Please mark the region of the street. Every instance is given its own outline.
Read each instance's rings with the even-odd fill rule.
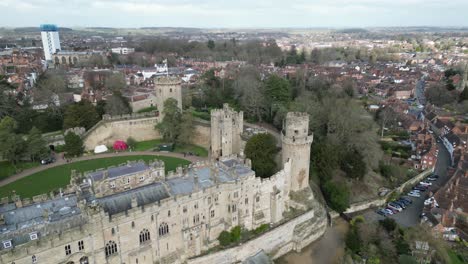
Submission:
[[[387,217],[394,219],[400,226],[408,227],[416,225],[420,223],[420,216],[423,210],[424,206],[424,200],[429,198],[429,193],[434,191],[438,189],[446,183],[449,179],[447,176],[447,169],[450,165],[450,156],[444,145],[442,143],[438,143],[439,152],[436,165],[434,172],[436,175],[440,175],[437,181],[432,182],[433,184],[426,192],[422,193],[422,196],[418,198],[414,197],[410,197],[413,203],[406,207],[403,211]],[[384,219],[384,217],[376,213],[374,208],[373,210],[367,210],[363,215],[367,221],[375,221]],[[401,195],[407,195],[405,193]]]

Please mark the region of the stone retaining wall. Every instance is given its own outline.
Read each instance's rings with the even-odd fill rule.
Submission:
[[[327,227],[327,220],[324,214],[315,215],[316,210],[311,210],[273,229],[258,237],[238,246],[227,249],[217,252],[187,260],[187,264],[202,264],[211,263],[224,264],[241,262],[257,253],[261,250],[265,251],[268,255],[274,259],[279,257],[292,250],[300,251],[303,248],[320,237],[325,231]]]

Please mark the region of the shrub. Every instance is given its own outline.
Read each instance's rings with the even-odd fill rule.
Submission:
[[[226,231],[222,231],[219,236],[218,239],[221,245],[224,246],[228,246],[231,242],[231,236],[230,232]]]
[[[267,224],[263,224],[261,225],[254,230],[253,231],[254,234],[257,235],[265,232],[269,229],[269,225]]]
[[[327,181],[322,187],[322,189],[324,196],[327,201],[327,202],[332,209],[340,213],[345,211],[349,206],[349,191],[345,184],[341,183],[334,183],[331,181]]]
[[[242,231],[240,226],[236,226],[231,229],[231,242],[235,242],[233,243],[240,241],[241,237],[241,231]]]
[[[385,220],[380,220],[379,222],[382,226],[387,232],[391,232],[394,231],[397,226],[397,225],[394,219],[388,218],[383,219]]]

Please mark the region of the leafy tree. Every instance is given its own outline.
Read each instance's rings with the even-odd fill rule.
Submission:
[[[18,106],[17,101],[17,99],[14,95],[13,91],[15,90],[15,87],[9,83],[7,77],[4,75],[0,75],[0,94],[3,96],[0,96],[0,118],[2,118],[6,116],[12,116]]]
[[[84,150],[84,146],[81,137],[72,132],[70,132],[65,135],[64,140],[65,141],[64,150],[65,151],[67,156],[70,157],[75,157],[80,156],[83,154]]]
[[[186,145],[191,143],[194,136],[195,130],[193,120],[193,115],[189,112],[187,111],[182,114],[181,121],[179,125],[177,140],[176,139],[177,144]]]
[[[9,161],[13,164],[17,164],[24,155],[26,150],[26,146],[25,142],[22,137],[14,132],[16,128],[16,122],[13,118],[9,117],[4,117],[0,122],[0,144],[2,147],[0,151],[1,156]]]
[[[456,100],[456,91],[449,91],[447,88],[440,84],[436,84],[426,89],[425,94],[426,98],[432,103],[437,106],[441,106],[452,103]]]
[[[347,187],[342,183],[335,183],[331,181],[327,181],[322,187],[322,191],[327,202],[332,209],[340,213],[345,211],[349,206],[350,202],[349,201],[349,191]]]
[[[137,142],[133,137],[128,137],[126,142],[128,146],[131,150],[134,150],[136,148]]]
[[[353,227],[352,226],[346,235],[345,240],[346,247],[352,251],[353,253],[358,254],[361,250],[362,245],[362,241],[357,230],[357,228]]]
[[[207,47],[211,50],[213,50],[215,47],[215,42],[212,40],[208,40],[207,45]]]
[[[87,131],[99,121],[99,116],[95,108],[90,102],[82,100],[84,101],[70,105],[66,109],[64,119],[64,128],[84,127]]]
[[[358,152],[354,150],[353,150],[346,153],[341,161],[341,169],[346,173],[348,177],[355,179],[362,179],[367,172],[367,168],[365,163],[363,160],[363,156]]]
[[[119,92],[126,87],[126,83],[124,75],[120,73],[114,73],[107,78],[104,85],[107,90],[115,92]]]
[[[106,101],[102,100],[98,100],[100,101],[97,101],[96,106],[96,111],[98,114],[101,119],[102,117],[106,112],[105,108],[106,106]]]
[[[388,232],[390,232],[394,231],[397,226],[397,224],[394,219],[388,218],[383,219],[385,220],[380,220],[379,222],[382,227]]]
[[[172,98],[168,98],[164,103],[164,108],[163,113],[164,117],[160,123],[155,126],[159,131],[165,140],[175,143],[179,134],[179,125],[181,122],[182,113],[178,106],[177,100]]]
[[[233,243],[240,241],[241,237],[241,228],[240,226],[236,226],[232,228],[230,234],[231,232],[231,242],[235,242]]]
[[[256,176],[263,177],[261,178],[269,177],[273,174],[276,167],[277,166],[274,158],[277,151],[276,146],[276,140],[271,134],[263,133],[252,136],[248,141],[245,148],[245,153],[247,158],[251,159],[252,163],[252,169],[256,172]]]
[[[277,75],[272,75],[266,80],[265,85],[265,93],[269,101],[270,105],[279,104],[287,104],[290,100],[291,96],[291,92],[290,85],[288,81],[282,78]]]
[[[30,158],[33,162],[39,159],[47,153],[46,143],[42,136],[41,132],[35,127],[33,127],[30,131],[28,135],[26,143],[27,147],[27,153]]]
[[[121,93],[119,92],[114,92],[114,94],[109,98],[106,101],[104,109],[105,109],[105,113],[111,115],[120,115],[129,114],[133,111],[132,110],[127,98],[123,97]],[[97,106],[96,109],[97,111]]]

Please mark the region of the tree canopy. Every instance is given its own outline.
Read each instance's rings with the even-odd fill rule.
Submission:
[[[266,133],[262,133],[253,136],[249,139],[246,145],[245,150],[245,154],[247,158],[251,159],[252,163],[252,168],[255,172],[257,177],[269,177],[274,174],[277,165],[275,161],[275,156],[277,152],[276,139],[270,134]]]

